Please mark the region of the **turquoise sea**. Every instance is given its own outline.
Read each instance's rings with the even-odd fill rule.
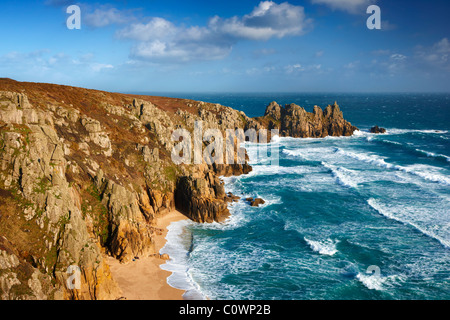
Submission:
[[[324,107],[337,101],[347,120],[361,129],[351,137],[312,139],[279,138],[272,142],[279,147],[280,164],[273,167],[267,159],[258,157],[257,145],[245,144],[254,170],[246,176],[225,178],[227,190],[241,197],[262,197],[267,203],[258,208],[253,208],[243,201],[230,205],[231,218],[225,223],[201,224],[185,221],[173,223],[169,228],[168,241],[162,251],[173,257],[162,268],[175,272],[167,280],[172,286],[189,291],[184,296],[189,299],[259,299],[293,300],[316,299],[450,299],[450,94],[315,94],[173,94],[173,96],[218,103],[244,111],[248,116],[261,116],[270,102],[274,100],[281,104],[296,103],[310,111],[315,104]],[[367,132],[373,124],[387,128],[387,134],[377,135]]]

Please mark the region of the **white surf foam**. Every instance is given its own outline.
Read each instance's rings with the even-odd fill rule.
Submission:
[[[442,154],[438,154],[431,152],[419,149],[416,149],[417,152],[425,154],[428,157],[436,158],[440,158],[444,159],[449,162],[450,162],[450,157]]]
[[[449,132],[446,130],[435,130],[431,129],[425,130],[407,129],[403,129],[391,128],[392,129],[387,129],[386,133],[389,134],[398,134],[415,133],[434,134],[445,134]]]
[[[288,149],[284,149],[283,151],[282,149],[282,153],[287,155],[290,156],[295,157],[299,157],[305,159],[303,154],[302,151],[304,150],[300,149],[296,149],[292,150]]]
[[[319,253],[319,254],[331,256],[335,255],[338,251],[336,247],[336,246],[339,241],[330,239],[328,239],[321,241],[317,241],[311,240],[305,237],[304,238],[304,239],[311,248],[314,251]]]
[[[347,169],[343,167],[339,167],[329,164],[325,162],[321,162],[323,166],[331,171],[337,182],[339,184],[346,187],[353,188],[355,188],[359,185],[349,176],[354,172],[351,170]]]
[[[252,176],[271,175],[278,175],[295,174],[300,175],[317,171],[313,167],[307,166],[299,166],[287,167],[276,165],[258,165],[253,167],[253,169],[246,177]]]
[[[402,146],[404,144],[395,141],[387,140],[379,140],[382,142],[387,144],[396,145]]]
[[[335,148],[335,153],[360,161],[388,169],[393,168],[393,165],[388,163],[382,158],[378,156],[364,153],[357,153],[349,151],[345,151],[345,150],[339,148]]]
[[[427,214],[426,210],[420,210],[423,212],[415,212],[411,207],[390,207],[383,204],[378,200],[371,198],[366,201],[370,206],[382,215],[390,219],[409,225],[413,227],[425,235],[439,241],[444,247],[450,248],[450,221],[444,221],[449,218],[445,216],[439,216],[439,212],[433,215]]]
[[[356,277],[364,286],[370,290],[374,290],[381,291],[386,289],[389,287],[391,287],[397,283],[401,281],[404,281],[404,277],[396,275],[392,275],[384,277],[380,275],[366,274],[362,273],[358,273]]]
[[[426,180],[438,183],[445,185],[450,186],[450,178],[445,175],[440,173],[440,168],[431,166],[423,165],[418,165],[404,166],[396,165],[386,162],[384,158],[373,154],[357,153],[336,148],[336,153],[352,158],[356,160],[364,162],[387,169],[391,169],[400,171],[415,175],[420,177]]]
[[[183,296],[185,299],[192,300],[203,300],[207,298],[202,293],[199,287],[189,275],[188,262],[188,255],[191,243],[191,239],[186,239],[186,235],[183,236],[184,230],[188,225],[194,223],[189,220],[181,220],[183,221],[172,222],[168,227],[168,232],[166,238],[167,241],[164,247],[160,250],[160,254],[168,254],[170,258],[166,263],[161,265],[161,269],[172,272],[172,273],[167,279],[167,283],[172,287],[186,291]]]
[[[395,164],[394,169],[412,174],[420,177],[426,180],[438,183],[445,185],[450,186],[450,177],[444,175],[440,173],[440,168],[434,167],[432,166],[416,164],[416,165],[407,166],[407,167],[396,165]]]
[[[377,135],[375,134],[367,131],[363,131],[358,130],[354,131],[353,136],[354,137],[366,137],[366,139],[375,137]]]

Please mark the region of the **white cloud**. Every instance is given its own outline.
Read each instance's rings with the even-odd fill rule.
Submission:
[[[111,69],[115,67],[110,64],[97,62],[94,58],[94,54],[90,53],[84,54],[77,58],[72,57],[68,54],[62,52],[53,54],[48,50],[39,50],[27,53],[11,52],[0,56],[0,71],[11,69],[17,70],[18,73],[23,72],[28,74],[39,73],[45,73],[50,72],[59,73],[61,69],[82,72],[100,72],[106,69]]]
[[[420,46],[416,48],[416,57],[425,63],[430,66],[436,67],[443,68],[450,70],[450,42],[447,37],[443,39],[434,44],[430,47],[426,47]]]
[[[245,74],[247,75],[254,76],[256,75],[271,74],[275,71],[276,71],[276,67],[274,66],[265,66],[263,67],[255,67],[248,69],[245,70]]]
[[[141,42],[131,50],[131,56],[135,58],[147,60],[170,61],[186,62],[193,60],[215,60],[224,58],[231,52],[231,47],[220,46],[212,44],[205,43],[200,46],[193,44],[187,44],[189,43],[182,44],[175,42],[165,42],[158,40],[148,42]]]
[[[103,70],[104,69],[113,69],[114,67],[114,66],[110,64],[94,63],[90,65],[90,68],[95,72],[99,72]]]
[[[376,0],[310,0],[314,4],[328,5],[327,6],[334,10],[339,10],[346,11],[350,13],[361,13],[365,14],[366,13],[365,9],[370,5],[375,4]]]
[[[107,8],[104,7],[95,9],[93,12],[86,14],[83,18],[83,23],[89,26],[98,28],[99,27],[103,27],[114,24],[125,24],[128,20],[128,16],[124,13],[115,8]]]
[[[284,70],[286,74],[297,74],[301,72],[308,72],[317,73],[322,69],[322,65],[320,64],[314,64],[305,66],[298,63],[297,64],[289,65],[284,66]]]
[[[450,53],[450,43],[448,39],[449,38],[443,38],[443,39],[434,45],[433,47],[437,52],[442,54],[446,54]]]
[[[226,19],[216,16],[212,17],[206,26],[192,26],[188,27],[178,26],[165,19],[157,17],[151,19],[145,23],[134,23],[116,33],[117,37],[121,39],[131,39],[139,42],[131,49],[131,58],[149,60],[168,60],[181,62],[195,60],[211,60],[224,58],[231,52],[233,45],[240,41],[249,40],[258,41],[304,34],[311,26],[311,20],[306,18],[303,7],[292,5],[286,2],[279,4],[269,1],[262,1],[255,7],[251,13],[240,17],[236,16]]]
[[[216,32],[238,38],[256,40],[266,40],[274,37],[281,38],[291,35],[300,35],[305,33],[311,25],[311,20],[306,18],[303,7],[292,5],[286,2],[279,4],[269,1],[262,1],[251,13],[241,18],[237,17],[233,17],[228,19],[222,19],[217,16],[212,18],[209,23],[209,28]]]
[[[407,57],[405,55],[396,53],[394,55],[393,53],[390,57],[391,60],[400,61],[402,61],[406,59]]]
[[[296,64],[292,65],[288,65],[284,67],[285,71],[287,74],[291,74],[295,72],[303,71],[304,69],[301,64]]]
[[[142,41],[148,41],[158,39],[166,38],[170,36],[174,36],[179,30],[170,22],[162,18],[157,17],[152,19],[147,23],[134,23],[127,27],[119,31],[115,34],[120,38],[124,38],[137,40]]]

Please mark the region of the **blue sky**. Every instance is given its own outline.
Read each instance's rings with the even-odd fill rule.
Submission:
[[[396,92],[450,92],[450,26],[448,20],[450,4],[447,0],[424,1],[356,0],[252,1],[248,0],[206,1],[183,0],[141,1],[111,0],[107,2],[81,2],[61,0],[21,1],[2,0],[0,4],[0,77],[7,77],[22,81],[48,82],[121,92]],[[77,4],[81,9],[81,30],[69,30],[66,26],[67,6]],[[369,30],[366,26],[367,6],[377,4],[381,10],[381,30]]]

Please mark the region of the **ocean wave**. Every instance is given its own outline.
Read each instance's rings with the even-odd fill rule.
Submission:
[[[219,222],[205,223],[199,224],[197,227],[206,230],[223,230],[221,231],[230,230],[234,230],[241,227],[246,224],[249,220],[248,216],[243,213],[246,212],[248,208],[248,204],[241,202],[236,202],[228,205],[228,208],[230,212],[230,216],[223,222]]]
[[[395,164],[394,169],[401,171],[418,176],[426,180],[433,182],[439,183],[443,185],[450,186],[450,178],[441,174],[435,171],[439,169],[431,166],[421,165],[413,165],[405,167],[397,165]]]
[[[313,172],[315,168],[308,166],[303,166],[285,167],[277,165],[256,165],[250,173],[245,176],[249,177],[253,176],[270,175],[280,175],[295,174],[300,175]]]
[[[395,141],[387,140],[376,140],[379,141],[382,143],[386,144],[399,146],[403,146],[403,144]]]
[[[387,129],[386,133],[389,134],[395,134],[393,135],[401,134],[414,133],[433,134],[446,134],[449,132],[446,130],[439,130],[429,129],[425,130],[413,129],[399,129],[393,128],[391,129]]]
[[[414,144],[410,143],[407,143],[407,145],[405,145],[399,142],[395,141],[387,140],[383,139],[381,140],[377,139],[373,139],[373,137],[367,137],[367,141],[371,142],[372,141],[393,146],[399,146],[404,148],[407,150],[415,152],[424,155],[431,158],[435,158],[439,160],[443,160],[449,162],[450,162],[450,157],[442,154],[438,154],[428,151],[416,148],[414,148]]]
[[[340,242],[337,240],[328,239],[321,241],[317,241],[311,240],[305,237],[304,238],[304,239],[309,246],[310,246],[312,250],[319,253],[319,254],[331,256],[335,255],[338,251],[336,245]]]
[[[349,151],[345,151],[345,150],[339,148],[335,148],[335,153],[360,161],[374,165],[388,169],[390,169],[394,167],[394,165],[388,163],[382,158],[378,156],[369,154],[361,153],[357,153]]]
[[[407,143],[406,145],[396,141],[387,140],[383,139],[379,140],[380,139],[375,139],[372,137],[367,137],[367,141],[372,142],[380,143],[388,145],[397,147],[397,146],[405,148],[407,151],[411,151],[422,155],[426,155],[427,157],[434,158],[438,160],[442,160],[445,161],[450,162],[450,157],[442,154],[438,154],[428,151],[420,149],[414,147],[414,144],[410,143]]]
[[[355,153],[350,151],[346,151],[339,148],[335,148],[335,152],[342,155],[349,157],[353,159],[374,165],[382,168],[396,170],[404,172],[418,176],[424,179],[429,181],[439,183],[450,187],[450,178],[438,172],[440,168],[434,167],[433,166],[419,165],[404,166],[396,165],[386,162],[384,159],[376,155],[361,153]]]
[[[353,137],[365,137],[367,139],[372,138],[376,136],[377,135],[368,131],[355,130],[353,134]]]
[[[288,149],[283,149],[282,153],[286,155],[291,157],[298,158],[305,161],[317,161],[320,159],[324,160],[324,158],[333,158],[336,148],[332,147],[302,147],[304,148]]]
[[[325,162],[321,162],[323,166],[331,171],[337,182],[339,184],[345,187],[354,188],[355,188],[359,185],[355,181],[348,176],[349,174],[353,173],[353,171],[345,168],[343,167],[339,167],[329,164]]]
[[[424,154],[428,157],[440,159],[447,160],[445,161],[450,162],[450,157],[442,154],[438,154],[431,152],[419,149],[414,149],[418,152]]]
[[[172,287],[186,291],[183,296],[186,300],[203,300],[207,298],[201,291],[199,286],[195,282],[190,275],[187,261],[191,244],[191,239],[183,235],[186,227],[194,222],[187,220],[180,220],[182,221],[173,222],[167,227],[168,231],[166,238],[166,245],[160,250],[160,254],[169,254],[170,259],[159,267],[162,269],[173,273],[167,278],[167,283]]]
[[[391,287],[397,283],[401,281],[402,283],[405,279],[405,276],[393,275],[384,277],[380,275],[375,275],[367,273],[366,274],[362,273],[358,273],[356,277],[364,286],[370,290],[375,290],[380,291],[384,290],[388,287]]]
[[[283,149],[282,152],[283,154],[294,157],[299,157],[305,159],[302,152],[302,149],[293,149],[295,150],[287,149]]]
[[[376,199],[371,198],[367,200],[368,204],[379,213],[384,216],[388,218],[413,227],[417,230],[423,234],[440,242],[444,247],[450,248],[450,238],[443,236],[437,234],[436,231],[437,226],[429,224],[433,223],[433,217],[428,218],[429,221],[422,221],[422,224],[428,224],[430,225],[428,228],[419,224],[420,222],[413,219],[425,219],[424,216],[415,217],[414,213],[410,214],[410,210],[403,210],[399,209],[397,210],[393,210],[382,204]],[[444,231],[445,235],[445,226],[440,226]]]

